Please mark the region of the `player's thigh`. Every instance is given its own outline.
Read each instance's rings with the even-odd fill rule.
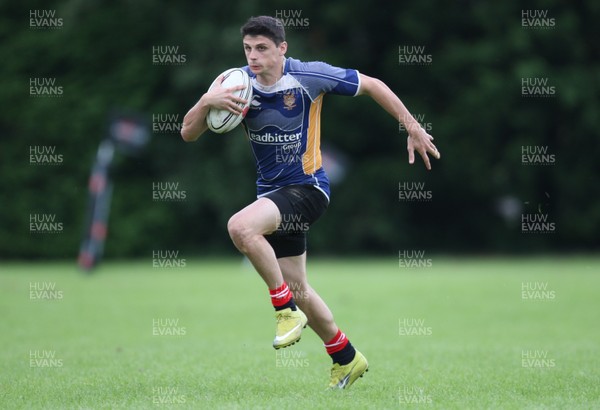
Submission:
[[[279,210],[273,201],[267,198],[259,198],[232,216],[227,224],[230,231],[237,229],[242,229],[251,233],[263,235],[268,234],[276,230],[281,218]]]

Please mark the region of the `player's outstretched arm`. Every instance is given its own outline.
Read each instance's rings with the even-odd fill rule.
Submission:
[[[224,81],[222,76],[217,80],[218,84],[211,90],[203,95],[197,103],[188,111],[183,120],[181,131],[181,135],[184,141],[189,142],[196,141],[208,128],[206,121],[206,117],[211,108],[220,109],[225,109],[237,115],[242,113],[242,109],[236,103],[240,102],[245,104],[246,100],[236,97],[233,92],[244,88],[244,86],[239,86],[227,88],[223,88],[219,85]]]
[[[407,141],[407,147],[410,165],[414,163],[414,151],[416,150],[422,157],[427,169],[431,170],[431,164],[427,154],[429,153],[437,159],[440,159],[440,153],[432,142],[433,137],[427,133],[410,113],[399,98],[393,93],[387,85],[380,80],[360,73],[360,86],[359,95],[367,95],[372,98],[383,108],[398,121],[402,122],[409,135]]]

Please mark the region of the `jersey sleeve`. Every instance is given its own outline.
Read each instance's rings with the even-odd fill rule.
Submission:
[[[294,76],[306,90],[312,99],[323,93],[351,96],[357,95],[360,88],[360,76],[357,70],[336,67],[323,62],[301,62],[297,60],[290,63],[288,73]]]

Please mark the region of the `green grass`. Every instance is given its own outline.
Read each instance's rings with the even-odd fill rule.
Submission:
[[[370,361],[370,371],[346,392],[326,392],[330,363],[318,338],[308,328],[300,343],[284,351],[288,360],[293,351],[297,356],[286,366],[278,366],[271,345],[275,323],[267,292],[258,275],[240,261],[189,261],[183,269],[153,269],[150,261],[104,264],[93,276],[82,275],[71,263],[4,264],[0,269],[0,408],[133,409],[167,408],[184,409],[354,409],[393,409],[406,408],[447,409],[600,408],[600,259],[581,257],[542,259],[433,259],[431,268],[399,269],[397,260],[319,260],[309,263],[309,280],[331,307],[339,325]],[[29,298],[31,283],[53,283],[63,299],[39,300]],[[153,336],[154,319],[175,319],[182,335]],[[522,283],[546,284],[550,293],[537,300],[522,300]],[[425,336],[400,336],[400,320],[424,320]],[[522,354],[525,350],[548,355],[539,367],[522,367]],[[48,367],[31,367],[30,352],[56,355]],[[180,400],[179,404],[155,404],[154,400]],[[413,399],[424,403],[406,404]]]

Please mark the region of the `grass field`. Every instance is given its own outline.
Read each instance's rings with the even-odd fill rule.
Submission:
[[[600,259],[580,257],[541,259],[456,259],[434,258],[430,267],[409,269],[398,267],[398,260],[317,260],[309,264],[309,279],[331,307],[340,326],[370,361],[370,371],[347,391],[325,391],[331,365],[319,339],[307,328],[300,343],[278,353],[271,347],[275,322],[266,290],[257,274],[239,260],[211,261],[188,260],[185,268],[157,269],[150,261],[106,263],[93,275],[80,274],[73,263],[5,263],[0,268],[0,408],[47,409],[147,409],[156,408],[195,409],[393,409],[406,408],[447,409],[600,408]]]

